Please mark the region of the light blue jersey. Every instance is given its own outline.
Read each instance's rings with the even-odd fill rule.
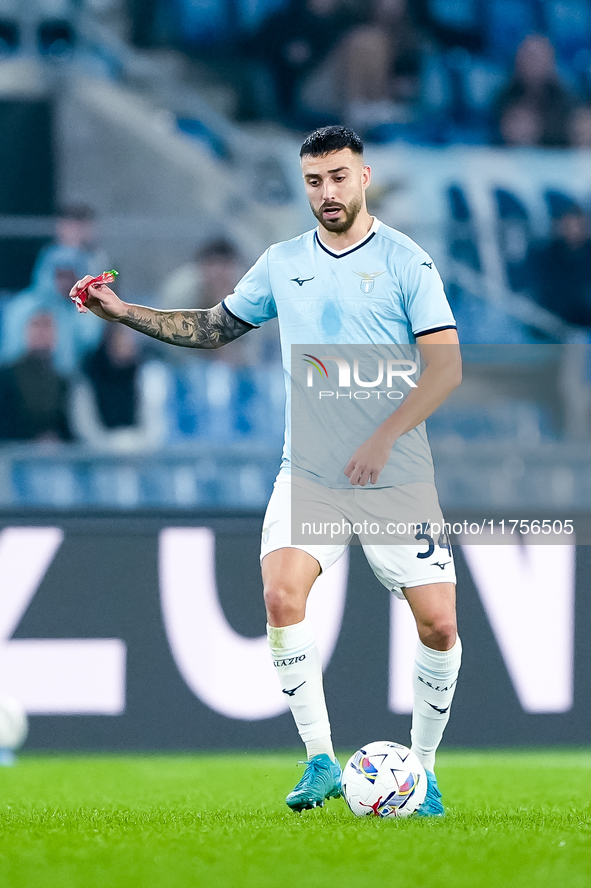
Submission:
[[[326,347],[331,344],[356,345],[412,345],[419,335],[456,327],[440,277],[430,257],[407,236],[375,220],[368,235],[359,243],[337,253],[322,243],[315,229],[291,240],[271,246],[241,280],[234,292],[222,302],[228,313],[255,327],[274,317],[278,317],[286,385],[286,431],[282,467],[318,478],[325,474],[309,464],[291,464],[291,384],[298,384],[301,371],[292,379],[292,346],[314,343],[327,354]],[[392,455],[379,480],[378,486],[389,486],[418,481],[433,481],[433,467],[425,429],[423,424],[402,437],[393,448]],[[330,487],[346,487],[350,482],[342,473],[348,457],[333,478],[321,478]],[[409,477],[408,467],[401,465],[401,449],[416,456],[416,464]]]

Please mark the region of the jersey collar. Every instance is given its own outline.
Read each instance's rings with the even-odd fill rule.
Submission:
[[[319,237],[318,230],[317,228],[315,232],[315,238],[317,245],[327,253],[335,258],[342,258],[361,248],[367,243],[372,240],[381,224],[375,216],[372,225],[368,233],[358,242],[340,251],[333,250],[323,243]]]

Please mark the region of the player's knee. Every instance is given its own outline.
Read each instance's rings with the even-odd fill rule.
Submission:
[[[423,622],[418,626],[419,636],[421,641],[425,646],[435,650],[449,650],[455,643],[457,636],[457,628],[455,620],[446,618],[435,618],[432,620]]]
[[[289,625],[301,621],[305,614],[305,598],[298,594],[298,590],[285,583],[273,583],[266,586],[264,590],[264,599],[268,622],[275,626]]]

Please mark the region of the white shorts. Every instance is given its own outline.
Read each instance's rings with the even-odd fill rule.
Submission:
[[[367,559],[378,580],[399,598],[404,598],[402,589],[437,583],[456,583],[453,555],[444,526],[435,486],[426,482],[379,489],[358,486],[347,489],[334,490],[282,471],[276,479],[263,524],[260,561],[270,552],[283,548],[296,548],[307,552],[318,561],[323,572],[343,555],[353,535],[357,534]],[[298,499],[298,513],[308,498],[316,522],[311,522],[310,536],[323,529],[323,544],[315,544],[292,532],[292,484]],[[326,540],[334,533],[334,540]]]

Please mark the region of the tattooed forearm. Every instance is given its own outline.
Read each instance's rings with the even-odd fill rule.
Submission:
[[[241,336],[253,328],[252,326],[235,318],[226,311],[221,304],[209,309],[168,311],[156,310],[142,306],[130,305],[125,316],[119,319],[121,323],[152,337],[171,344],[193,348],[215,349]]]

